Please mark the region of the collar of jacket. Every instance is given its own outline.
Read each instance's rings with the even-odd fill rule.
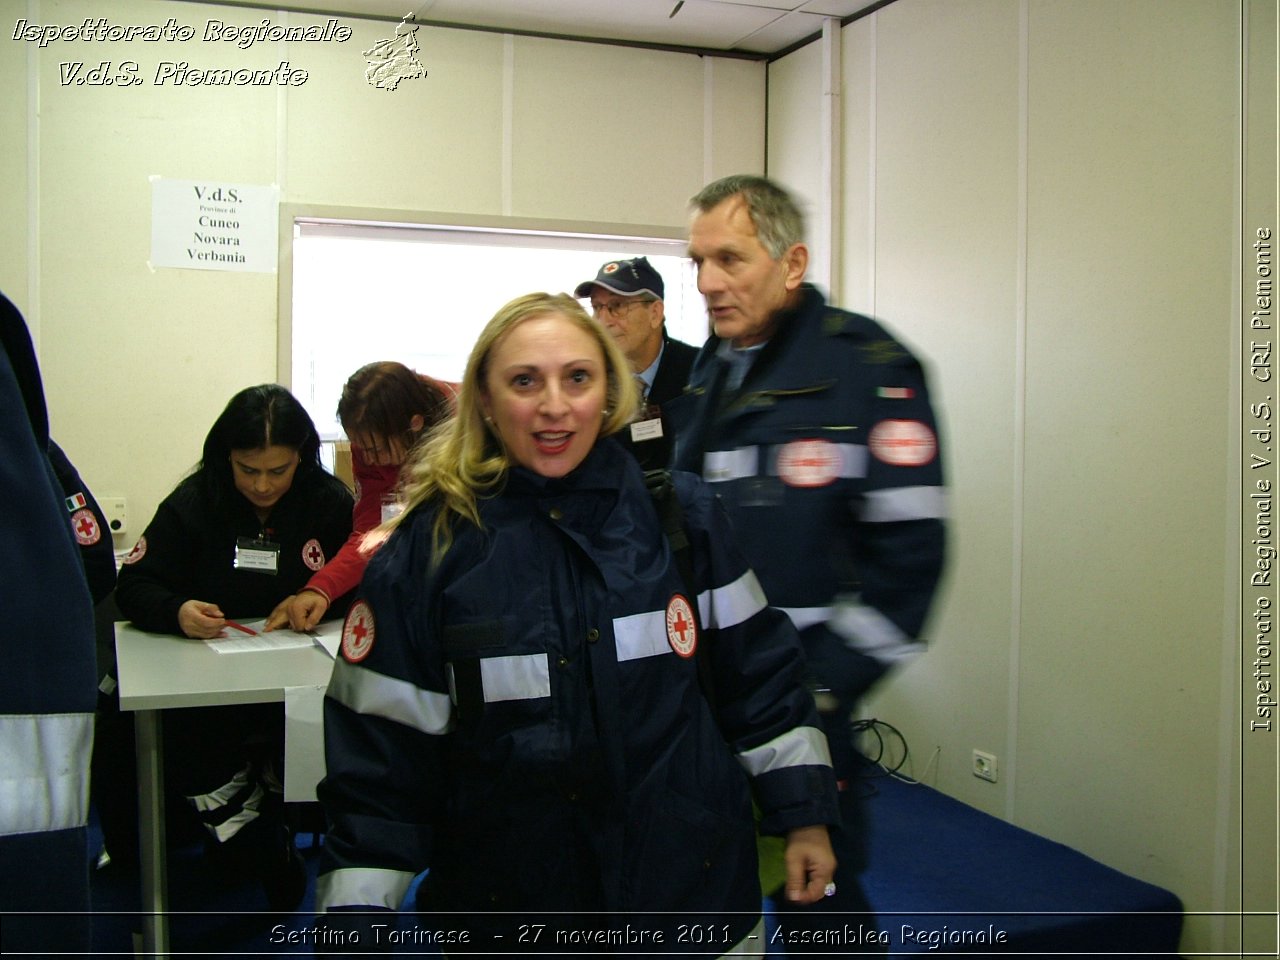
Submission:
[[[820,322],[826,307],[825,297],[813,284],[803,283],[800,288],[801,295],[798,304],[779,312],[776,332],[763,348],[737,391],[720,397],[722,416],[770,407],[778,397],[819,392],[831,388],[835,380],[814,380],[811,365],[791,362],[792,358],[808,356],[820,347],[819,343],[792,347],[799,341],[820,337],[825,333]],[[690,388],[693,393],[704,392],[712,384],[720,384],[729,364],[717,355],[723,340],[713,335],[703,349],[698,364],[706,367],[691,379],[700,386]]]
[[[507,482],[502,494],[543,498],[554,498],[579,493],[608,491],[616,494],[623,471],[634,465],[634,458],[624,451],[611,436],[599,439],[580,465],[564,477],[552,478],[542,476],[524,467],[514,466],[509,469]]]
[[[504,527],[514,522],[521,523],[532,515],[545,515],[564,533],[579,543],[589,555],[593,552],[589,544],[595,542],[612,523],[621,505],[649,499],[637,461],[611,438],[602,438],[579,466],[564,477],[554,478],[544,477],[522,467],[511,467],[504,490],[481,507],[485,526]]]

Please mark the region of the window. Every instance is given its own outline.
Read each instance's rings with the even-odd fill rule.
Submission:
[[[293,221],[292,274],[289,321],[283,349],[290,358],[291,388],[313,418],[324,441],[342,437],[335,411],[344,381],[363,364],[388,358],[440,379],[460,381],[470,349],[482,327],[505,302],[532,291],[571,292],[582,281],[594,278],[600,266],[609,260],[645,255],[664,278],[667,327],[670,336],[699,346],[706,339],[707,319],[692,263],[684,255],[685,239],[617,236],[598,233],[392,223],[296,217]]]

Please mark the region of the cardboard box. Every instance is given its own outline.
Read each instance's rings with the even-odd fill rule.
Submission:
[[[355,484],[349,440],[343,440],[334,442],[334,474],[355,494]]]

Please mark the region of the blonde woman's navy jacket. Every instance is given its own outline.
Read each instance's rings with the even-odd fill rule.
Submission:
[[[767,834],[838,819],[828,749],[803,679],[799,643],[788,618],[768,606],[755,577],[733,545],[726,519],[707,486],[688,474],[675,475],[694,561],[694,588],[683,583],[639,468],[616,442],[603,439],[578,469],[556,481],[514,468],[499,496],[479,502],[483,530],[464,522],[436,570],[431,563],[432,507],[418,508],[373,557],[348,621],[324,707],[328,774],[319,791],[332,825],[325,845],[317,897],[320,910],[397,906],[416,872],[431,868],[418,899],[422,907],[468,914],[492,910],[547,916],[560,911],[606,911],[611,917],[669,910],[684,920],[718,911],[744,911],[749,929],[760,909],[751,800],[753,788]],[[710,708],[698,678],[697,656],[708,656],[718,710]],[[697,603],[701,626],[695,642],[684,599]]]
[[[798,309],[782,314],[777,329],[736,389],[728,387],[727,345],[713,336],[700,352],[684,395],[667,406],[678,430],[674,466],[702,475],[725,504],[745,553],[773,604],[787,611],[800,631],[815,678],[841,701],[843,716],[886,669],[913,656],[943,568],[945,503],[942,454],[924,372],[913,354],[873,319],[829,306],[817,288],[804,284]]]

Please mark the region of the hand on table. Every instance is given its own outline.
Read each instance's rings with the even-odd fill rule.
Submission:
[[[321,594],[313,590],[304,590],[299,593],[286,598],[278,604],[266,621],[264,632],[288,626],[295,630],[304,632],[313,629],[318,623],[330,605],[328,600]]]
[[[183,603],[178,612],[178,622],[183,634],[190,638],[203,639],[211,639],[218,636],[226,624],[225,617],[217,605],[192,599]]]

